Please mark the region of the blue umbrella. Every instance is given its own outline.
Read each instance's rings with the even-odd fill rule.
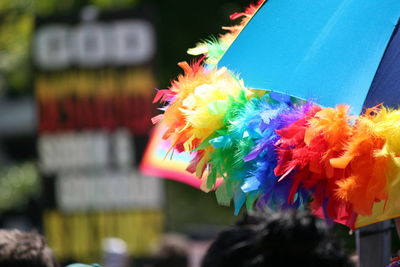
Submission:
[[[258,10],[225,53],[217,65],[222,71],[226,71],[225,67],[243,79],[246,88],[266,90],[279,93],[265,94],[267,100],[258,104],[258,98],[247,100],[245,92],[242,98],[234,95],[229,96],[232,103],[220,96],[219,91],[215,90],[206,95],[205,88],[213,88],[213,79],[193,83],[196,71],[185,65],[186,79],[181,76],[171,90],[161,91],[158,98],[176,104],[168,115],[170,120],[178,116],[182,118],[179,124],[170,124],[170,133],[176,133],[174,143],[180,142],[180,149],[193,146],[198,157],[190,164],[203,171],[207,163],[212,170],[209,176],[211,186],[219,173],[223,177],[232,164],[226,164],[225,150],[232,154],[249,153],[243,159],[243,165],[235,166],[226,179],[226,188],[219,189],[221,202],[229,202],[232,196],[238,211],[246,199],[251,203],[262,193],[261,203],[269,201],[272,193],[282,193],[282,199],[294,201],[299,184],[310,177],[311,185],[304,185],[316,199],[314,208],[318,208],[337,221],[356,228],[378,221],[400,216],[398,207],[400,184],[400,176],[387,175],[388,167],[400,168],[399,150],[400,146],[393,134],[399,112],[389,120],[390,131],[376,139],[369,127],[363,128],[362,117],[357,121],[349,118],[341,105],[337,110],[338,118],[330,116],[332,108],[311,115],[325,121],[318,131],[306,130],[313,125],[305,112],[312,108],[307,104],[291,113],[288,95],[316,103],[323,107],[332,107],[342,104],[350,105],[352,115],[360,114],[364,107],[372,107],[383,102],[385,106],[397,107],[400,94],[400,38],[397,25],[400,17],[400,0],[269,0]],[[202,119],[207,123],[189,122],[199,107],[202,113],[196,119]],[[293,182],[288,198],[284,181]],[[278,95],[284,106],[275,106]],[[224,81],[214,84],[217,88],[228,83]],[[184,106],[185,114],[179,114],[180,106]],[[366,192],[369,199],[365,200],[360,194]],[[204,118],[217,120],[211,124]],[[199,132],[190,132],[197,127],[201,128]],[[255,127],[259,127],[257,134],[252,134]],[[307,194],[298,198],[308,200]],[[203,101],[208,96],[211,102]],[[218,104],[225,108],[217,109]],[[187,78],[192,82],[185,84]],[[181,89],[185,93],[177,94]],[[211,128],[215,133],[209,134]],[[305,116],[297,117],[300,113]]]
[[[218,66],[225,66],[241,75],[249,87],[277,91],[305,99],[311,99],[323,106],[333,106],[343,103],[349,104],[355,114],[360,113],[364,104],[368,107],[384,102],[386,106],[397,106],[400,93],[400,37],[396,25],[400,16],[400,1],[393,0],[268,0],[244,29],[220,61]]]
[[[258,11],[223,56],[218,65],[220,67],[224,66],[239,74],[250,88],[274,91],[313,101],[324,107],[333,107],[339,104],[349,104],[354,115],[360,114],[365,109],[382,103],[387,107],[398,108],[400,103],[400,35],[399,31],[400,1],[395,0],[269,0]],[[398,216],[400,211],[391,204],[384,208],[385,203],[381,202],[375,209],[372,216],[358,217],[356,227]]]

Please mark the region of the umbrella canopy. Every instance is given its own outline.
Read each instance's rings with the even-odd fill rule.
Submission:
[[[165,113],[154,120],[163,120],[167,128],[164,137],[177,152],[191,152],[193,156],[187,170],[204,180],[205,188],[215,188],[219,177],[224,181],[215,192],[219,203],[228,205],[233,199],[236,214],[242,206],[274,209],[308,207],[316,214],[354,228],[394,217],[400,216],[400,158],[400,111],[374,105],[384,102],[390,107],[397,107],[397,95],[399,91],[400,39],[396,25],[400,16],[400,2],[396,0],[268,0],[235,15],[245,17],[239,28],[229,28],[230,32],[215,42],[206,42],[189,51],[194,54],[204,54],[205,58],[191,65],[184,62],[178,64],[185,71],[172,84],[170,88],[158,92],[154,101],[166,102]],[[364,106],[368,109],[359,117]],[[254,17],[249,14],[257,11]]]
[[[382,103],[386,106],[398,108],[400,101],[400,37],[399,26],[398,24],[391,38],[390,42],[382,59],[380,65],[368,92],[367,96],[364,103],[364,107],[370,107]]]
[[[276,91],[306,99],[311,99],[323,106],[332,106],[345,103],[349,105],[355,114],[360,113],[366,97],[390,39],[400,16],[400,2],[396,0],[377,1],[373,0],[325,0],[321,1],[309,0],[292,0],[286,1],[268,0],[244,29],[225,54],[219,64],[239,73],[249,87]],[[388,63],[383,62],[382,70],[372,88],[377,96],[368,99],[367,104],[375,103],[376,97],[383,99],[380,87],[385,86],[387,92],[391,92],[396,83],[391,78],[399,79],[399,67],[395,72],[396,62],[392,57],[396,54],[395,37],[392,48],[388,50],[387,57]],[[388,71],[392,71],[387,78]]]

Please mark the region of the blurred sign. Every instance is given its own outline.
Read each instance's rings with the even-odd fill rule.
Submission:
[[[39,68],[52,71],[58,69],[64,69],[76,65],[86,67],[96,67],[100,65],[132,65],[146,63],[152,60],[155,54],[155,35],[153,27],[148,21],[141,19],[126,19],[108,23],[91,22],[72,26],[54,23],[43,26],[37,30],[34,47],[34,59],[35,63]]]
[[[100,13],[88,20],[81,20],[80,13],[37,19],[33,58],[36,70],[35,83],[38,117],[38,148],[41,171],[47,176],[55,176],[55,184],[63,186],[56,187],[56,207],[80,210],[94,206],[99,199],[92,199],[90,204],[82,202],[79,208],[79,201],[73,205],[61,204],[61,200],[71,199],[66,193],[69,184],[80,183],[84,185],[94,185],[94,178],[112,186],[117,177],[127,176],[126,172],[135,173],[135,162],[143,155],[137,155],[136,137],[147,135],[151,127],[151,119],[153,112],[152,100],[155,86],[153,67],[156,49],[156,39],[150,11],[144,7],[139,7],[135,10],[127,11]],[[148,184],[147,193],[158,194],[160,185],[152,186],[162,181],[157,180]],[[129,187],[140,184],[138,176],[129,174],[129,181],[133,181]],[[131,200],[132,208],[137,208],[135,203],[141,201],[141,196],[133,194],[131,198],[137,198],[136,202]],[[112,204],[116,209],[119,203],[126,209],[126,203],[118,202]],[[100,174],[95,177],[94,173]]]
[[[122,172],[106,171],[108,172],[78,173],[70,173],[62,174],[56,183],[57,193],[57,201],[61,209],[65,211],[94,210],[123,210],[135,208],[136,209],[157,209],[163,204],[163,193],[162,188],[158,180],[143,176],[138,172],[133,171],[124,173]]]
[[[82,262],[99,262],[103,254],[102,241],[107,238],[114,237],[119,238],[125,241],[127,245],[128,254],[138,257],[149,255],[160,240],[163,229],[164,216],[162,212],[157,210],[146,210],[117,212],[113,211],[84,213],[66,213],[54,210],[47,210],[44,215],[44,225],[46,238],[58,259],[77,259]]]
[[[47,73],[38,72],[35,83],[38,108],[38,129],[40,133],[50,133],[91,129],[113,131],[119,128],[125,128],[135,135],[147,134],[152,125],[150,120],[153,114],[154,108],[151,104],[155,85],[154,73],[149,67],[141,66],[121,69],[108,68],[95,70],[91,69],[84,69]]]
[[[162,221],[157,219],[155,223],[146,225],[136,222],[148,220],[147,213],[160,217],[163,199],[162,180],[151,177],[145,177],[138,172],[136,164],[142,158],[142,152],[151,124],[154,108],[151,104],[155,86],[154,63],[156,52],[156,37],[150,10],[142,6],[130,10],[100,13],[94,12],[90,19],[81,17],[80,13],[37,18],[33,49],[33,61],[35,69],[35,87],[38,117],[38,152],[41,171],[44,177],[46,186],[44,194],[48,198],[45,225],[51,245],[62,258],[75,256],[77,260],[87,258],[88,254],[100,253],[101,247],[90,248],[94,243],[100,244],[103,237],[122,237],[130,247],[130,252],[144,253],[149,251],[148,247],[151,241],[143,241],[141,233],[148,232],[155,238],[162,232]],[[98,231],[90,234],[85,232],[93,227]],[[116,231],[114,227],[123,226],[127,228]],[[123,217],[133,225],[121,221]],[[138,233],[131,229],[136,224]],[[76,248],[70,249],[63,244]],[[118,216],[121,211],[124,216]],[[71,227],[64,222],[71,223]]]
[[[133,135],[129,132],[125,130],[119,130],[114,132],[94,131],[71,132],[52,134],[43,134],[39,137],[38,144],[38,151],[41,156],[40,161],[40,166],[43,172],[47,173],[75,171],[80,170],[84,170],[108,167],[112,167],[121,169],[126,168],[131,168],[134,163],[134,156],[133,147],[134,149]]]

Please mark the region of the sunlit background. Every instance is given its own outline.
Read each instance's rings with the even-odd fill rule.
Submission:
[[[232,207],[218,206],[213,192],[205,193],[191,185],[171,179],[162,179],[150,171],[143,172],[140,168],[153,128],[150,118],[159,113],[152,101],[156,88],[165,88],[181,71],[175,63],[194,59],[185,52],[199,41],[222,32],[221,26],[233,24],[228,15],[241,10],[250,2],[243,0],[211,0],[196,2],[165,0],[142,1],[138,0],[0,0],[0,228],[36,229],[44,235],[60,261],[64,264],[72,262],[96,262],[105,264],[116,255],[127,258],[126,266],[145,266],[166,238],[185,245],[190,255],[190,267],[196,267],[209,243],[221,229],[236,221]],[[354,238],[345,229],[336,228],[350,254],[354,252]]]

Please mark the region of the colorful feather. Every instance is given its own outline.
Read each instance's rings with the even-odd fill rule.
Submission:
[[[336,193],[337,197],[349,202],[352,204],[355,212],[361,215],[371,215],[374,203],[388,200],[388,190],[387,185],[390,168],[395,168],[400,150],[399,142],[398,138],[400,137],[399,127],[400,111],[389,111],[383,107],[366,110],[366,114],[358,118],[352,139],[347,145],[345,153],[341,157],[331,160],[332,166],[344,169],[349,173],[345,180],[338,182],[339,187]]]
[[[262,104],[265,106],[259,109],[259,114],[260,120],[259,127],[261,135],[256,139],[254,149],[243,159],[247,162],[252,162],[251,168],[241,189],[246,193],[255,192],[263,197],[263,201],[269,208],[276,209],[278,207],[289,206],[288,199],[288,182],[277,183],[278,179],[274,172],[277,162],[277,157],[275,144],[278,140],[279,136],[276,131],[299,119],[303,114],[304,106],[300,108],[294,107],[290,101],[282,102],[271,101]],[[301,193],[295,206],[302,204],[304,196],[300,197]]]
[[[344,150],[343,148],[348,142],[352,134],[351,117],[348,116],[348,108],[345,106],[339,106],[335,109],[331,108],[322,109],[315,106],[310,108],[306,116],[283,129],[278,131],[281,138],[277,143],[279,155],[279,162],[275,172],[278,175],[282,175],[283,179],[289,174],[292,174],[293,184],[289,197],[289,201],[292,201],[299,188],[312,192],[313,201],[311,207],[315,212],[323,208],[324,215],[331,219],[336,220],[343,216],[343,210],[347,210],[349,219],[352,212],[347,203],[344,199],[335,197],[335,193],[338,189],[338,182],[344,178],[344,174],[343,170],[333,168],[330,164],[330,160],[343,154]]]
[[[221,27],[228,32],[220,35],[218,38],[212,37],[196,44],[195,48],[188,49],[187,53],[194,56],[202,55],[206,56],[205,63],[211,65],[215,66],[242,30],[248,22],[265,1],[266,0],[260,0],[255,4],[251,4],[245,8],[244,12],[238,12],[231,15],[229,19],[234,20],[241,18],[239,24],[232,26]]]
[[[276,165],[275,150],[274,144],[279,137],[274,131],[286,125],[291,121],[287,113],[294,110],[289,97],[286,102],[279,102],[273,97],[276,95],[267,93],[260,97],[256,96],[249,100],[243,97],[241,101],[237,101],[232,105],[225,118],[227,126],[224,131],[217,131],[222,135],[209,141],[214,145],[214,150],[211,154],[211,180],[214,182],[216,177],[224,177],[224,183],[217,191],[218,201],[224,204],[229,204],[233,198],[235,205],[235,212],[236,214],[244,203],[244,195],[247,199],[246,204],[249,209],[253,206],[254,201],[260,196],[268,194],[273,201],[267,201],[271,207],[278,206],[283,207],[287,202],[287,194],[284,198],[279,190],[274,190],[274,188],[284,188],[280,185],[276,184],[277,179],[273,171]],[[301,114],[297,111],[292,116],[292,120],[298,119]],[[300,196],[298,203],[302,203]],[[279,100],[283,100],[282,96]]]
[[[165,136],[172,141],[172,146],[180,152],[185,151],[190,152],[195,150],[196,155],[188,169],[191,172],[195,172],[199,177],[203,174],[209,159],[209,154],[214,150],[210,147],[206,147],[200,150],[196,150],[200,145],[205,143],[215,132],[224,126],[224,117],[234,99],[238,98],[243,93],[244,87],[243,82],[228,72],[226,68],[216,69],[208,69],[202,66],[198,62],[191,66],[184,62],[179,64],[184,70],[184,75],[180,75],[177,80],[173,82],[171,87],[167,90],[159,90],[154,100],[168,103],[163,118],[164,122],[169,127]]]

